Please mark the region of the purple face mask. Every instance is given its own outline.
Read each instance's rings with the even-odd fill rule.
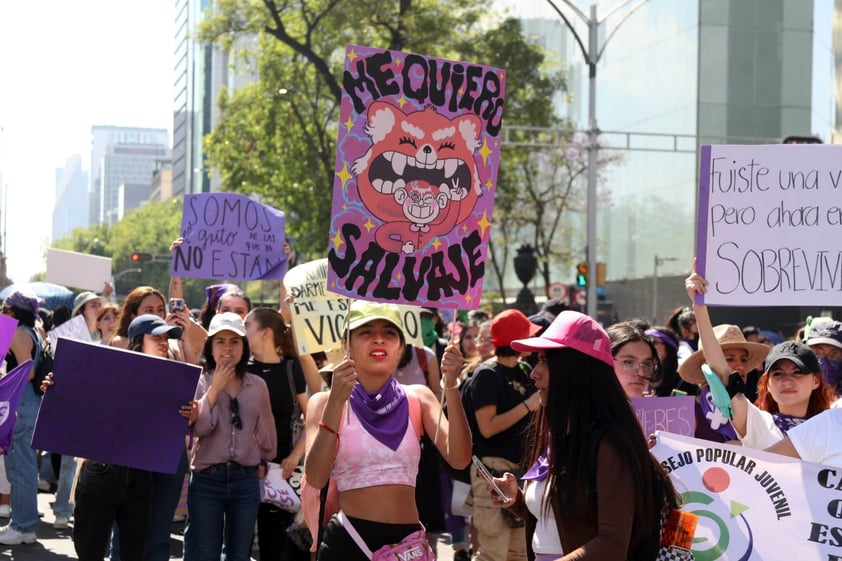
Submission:
[[[840,361],[834,361],[824,357],[819,359],[819,363],[822,376],[826,383],[839,395],[840,390],[839,386],[840,378],[840,367],[842,364]]]

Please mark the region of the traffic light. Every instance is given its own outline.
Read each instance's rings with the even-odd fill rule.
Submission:
[[[783,139],[782,144],[823,144],[822,140],[814,136],[810,136],[790,135]]]
[[[577,267],[576,278],[576,285],[580,287],[586,287],[588,284],[588,263],[578,263],[576,269]]]
[[[130,260],[134,263],[145,262],[153,261],[152,260],[154,256],[149,253],[143,253],[135,252],[131,254]]]

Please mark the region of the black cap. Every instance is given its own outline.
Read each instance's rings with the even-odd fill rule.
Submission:
[[[797,341],[786,341],[773,347],[770,351],[765,361],[765,371],[768,372],[776,362],[783,359],[790,360],[798,367],[801,372],[808,373],[820,372],[820,366],[817,358],[814,352],[806,345]]]
[[[163,319],[156,315],[152,314],[144,314],[133,319],[128,328],[128,335],[129,339],[133,339],[138,336],[146,334],[153,335],[157,335],[168,334],[168,337],[172,339],[181,337],[183,331],[180,327],[167,324]]]

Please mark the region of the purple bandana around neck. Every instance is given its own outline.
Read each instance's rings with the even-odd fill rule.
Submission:
[[[409,406],[405,392],[392,375],[382,389],[374,394],[369,394],[363,389],[361,383],[356,385],[350,397],[350,405],[366,431],[383,444],[396,451],[404,437],[409,421]]]
[[[542,481],[547,479],[549,472],[548,450],[547,450],[539,456],[536,461],[527,471],[522,477],[523,480]]]
[[[773,419],[776,425],[786,437],[788,431],[804,422],[807,418],[783,414],[779,412],[773,414]]]

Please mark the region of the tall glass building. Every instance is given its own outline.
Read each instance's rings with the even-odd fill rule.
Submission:
[[[690,269],[695,251],[698,151],[701,144],[775,143],[789,135],[813,135],[832,143],[838,136],[837,104],[841,101],[835,72],[842,47],[833,44],[835,19],[842,10],[831,0],[650,0],[623,22],[623,9],[612,15],[600,29],[600,45],[613,32],[597,67],[596,118],[605,150],[622,150],[622,161],[608,170],[597,218],[598,260],[606,263],[608,299],[612,301],[616,318],[651,317],[655,307],[660,324],[669,308],[686,303],[682,280]],[[559,110],[582,130],[588,127],[588,69],[576,39],[545,0],[527,0],[517,8],[523,18],[524,32],[548,51],[548,61],[562,63],[567,76],[570,95]],[[587,28],[561,0],[554,2],[565,13],[586,46]],[[613,0],[596,2],[600,19],[621,2]],[[560,280],[572,280],[574,270],[559,271]],[[590,3],[573,2],[587,16]],[[653,278],[656,284],[659,302],[653,302]]]

